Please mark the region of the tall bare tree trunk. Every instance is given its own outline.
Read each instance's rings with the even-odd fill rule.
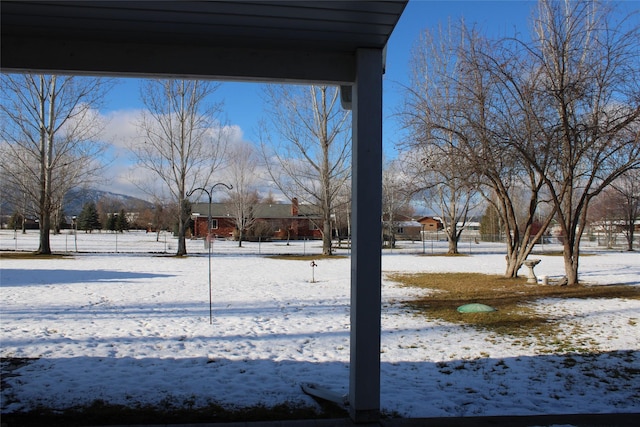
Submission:
[[[75,186],[86,185],[98,176],[100,171],[99,156],[106,145],[96,140],[104,126],[92,112],[99,103],[108,85],[99,79],[63,76],[30,74],[10,75],[2,74],[0,87],[3,97],[0,109],[3,124],[0,128],[0,138],[6,145],[7,161],[1,162],[0,166],[8,180],[2,184],[12,187],[14,193],[24,197],[24,208],[28,201],[35,208],[39,227],[39,244],[36,254],[51,254],[50,237],[52,223],[66,193]]]
[[[187,254],[186,241],[187,221],[188,223],[189,213],[188,208],[186,200],[183,198],[181,199],[178,217],[178,245],[176,255],[179,256],[183,256]],[[207,233],[211,232],[207,229]]]
[[[567,279],[567,285],[574,285],[578,284],[579,253],[579,248],[577,249],[566,240],[563,246],[563,256],[565,271],[565,275]]]
[[[323,254],[332,255],[332,219],[335,202],[341,189],[350,177],[350,153],[349,112],[340,109],[338,88],[332,88],[324,86],[313,86],[306,88],[292,88],[284,86],[269,86],[266,90],[272,109],[270,114],[272,127],[264,127],[265,134],[262,146],[266,166],[272,179],[283,193],[290,199],[296,198],[302,200],[316,209],[317,225],[322,235],[323,247]],[[278,140],[271,145],[266,143],[274,133],[278,135]]]
[[[142,93],[142,100],[147,108],[138,124],[142,139],[133,143],[131,148],[137,158],[139,165],[153,173],[155,179],[145,182],[137,182],[138,186],[149,194],[156,196],[163,193],[168,193],[172,203],[178,206],[175,218],[177,223],[178,243],[176,256],[187,255],[186,235],[190,212],[190,205],[185,195],[196,188],[206,188],[220,164],[225,150],[228,136],[225,129],[216,119],[221,110],[221,104],[207,105],[208,98],[219,86],[208,82],[185,80],[153,80],[146,83]]]

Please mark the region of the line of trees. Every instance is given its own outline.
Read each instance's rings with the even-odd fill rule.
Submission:
[[[51,254],[49,236],[55,224],[60,223],[63,197],[74,186],[91,184],[99,178],[101,169],[98,159],[106,146],[97,139],[104,126],[97,111],[110,84],[109,80],[94,78],[28,74],[12,75],[2,74],[0,81],[0,91],[2,98],[0,105],[0,115],[2,122],[0,129],[0,169],[3,185],[3,199],[13,202],[13,206],[21,206],[23,218],[34,213],[38,218],[40,234],[38,254]]]
[[[269,155],[263,145],[264,159],[260,159],[258,153],[250,144],[242,142],[227,150],[231,131],[220,119],[223,104],[210,102],[219,84],[197,80],[155,79],[143,83],[140,96],[146,108],[136,125],[138,136],[129,147],[136,160],[136,170],[150,172],[145,179],[133,182],[154,200],[157,207],[178,206],[173,212],[177,226],[178,245],[177,255],[186,255],[186,235],[191,203],[185,196],[195,188],[210,186],[214,178],[228,178],[234,189],[226,195],[227,203],[232,206],[241,245],[243,231],[249,228],[253,220],[252,209],[258,201],[258,164],[263,160],[276,186],[290,199],[296,197],[316,207],[322,214],[323,253],[331,254],[332,222],[337,205],[344,203],[344,187],[350,175],[350,113],[339,108],[339,89],[322,86],[299,88],[269,86],[266,91],[271,122],[263,126],[266,141],[276,136],[285,143]],[[3,125],[0,129],[3,185],[2,198],[22,207],[21,218],[34,214],[39,218],[40,237],[39,254],[51,254],[49,238],[53,226],[62,220],[63,197],[74,187],[89,186],[98,179],[103,169],[99,159],[106,146],[99,137],[104,126],[97,111],[112,81],[96,78],[31,74],[2,75],[2,111]],[[100,228],[96,221],[82,225],[87,230]]]
[[[237,233],[238,246],[242,246],[245,231],[249,230],[254,226],[256,219],[254,212],[256,206],[260,200],[259,194],[257,190],[258,182],[258,175],[256,172],[259,161],[258,155],[253,145],[243,141],[230,148],[227,174],[232,190],[229,191],[226,203],[234,222]]]
[[[78,230],[85,231],[85,233],[91,233],[95,230],[101,230],[101,229],[118,232],[122,232],[128,230],[130,226],[127,213],[123,207],[119,212],[104,212],[101,216],[98,208],[94,202],[87,202],[84,205],[80,213],[75,220],[76,221],[75,228]]]
[[[419,200],[441,215],[449,241],[449,253],[456,253],[461,227],[480,204],[489,206],[487,212],[496,217],[507,243],[506,276],[514,276],[552,221],[562,229],[565,269],[570,285],[578,281],[579,246],[594,199],[610,192],[627,208],[629,249],[633,244],[633,222],[638,215],[637,170],[640,166],[640,61],[638,28],[626,16],[621,19],[605,3],[540,0],[531,20],[531,34],[495,40],[464,24],[425,32],[414,48],[410,68],[411,76],[400,118],[411,134],[397,160],[387,166],[383,185],[385,202],[381,215],[392,223],[398,211],[407,209],[410,199]],[[350,112],[340,109],[338,88],[267,85],[265,92],[268,119],[261,125],[261,157],[249,143],[230,144],[229,128],[220,120],[223,104],[210,102],[219,85],[195,80],[146,80],[140,94],[146,109],[137,124],[138,138],[129,146],[137,161],[137,169],[150,171],[149,180],[135,182],[161,207],[173,206],[178,238],[177,256],[186,254],[186,235],[191,203],[185,196],[195,188],[208,188],[215,179],[227,179],[234,189],[223,197],[232,208],[241,245],[243,231],[250,227],[259,192],[259,166],[265,166],[269,181],[287,197],[315,207],[322,215],[323,253],[332,254],[332,223],[342,222],[349,228]],[[72,186],[87,185],[100,176],[99,155],[105,148],[98,137],[103,126],[96,111],[111,82],[101,79],[24,74],[2,76],[1,169],[3,198],[13,198],[13,205],[37,214],[40,224],[39,253],[50,253],[49,232],[59,222],[63,196]]]
[[[628,171],[597,196],[589,208],[589,216],[592,226],[603,232],[606,240],[605,245],[612,248],[618,233],[622,233],[626,240],[628,250],[633,252],[634,246],[636,222],[640,215],[640,169],[636,169]]]
[[[580,241],[588,223],[589,207],[594,198],[640,165],[640,41],[638,27],[628,16],[621,19],[607,3],[540,0],[532,16],[529,39],[520,35],[495,41],[461,22],[456,28],[450,26],[434,34],[427,30],[413,52],[411,83],[407,88],[402,117],[413,138],[402,146],[409,172],[420,179],[413,180],[416,193],[451,187],[441,202],[441,209],[464,209],[472,192],[477,192],[498,214],[507,242],[507,276],[514,276],[552,220],[561,228],[566,276],[570,285],[578,282]]]

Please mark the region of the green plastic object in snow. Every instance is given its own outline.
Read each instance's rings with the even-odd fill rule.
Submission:
[[[463,313],[471,313],[490,312],[497,311],[494,308],[484,304],[474,303],[470,304],[459,306],[457,309],[458,312]]]

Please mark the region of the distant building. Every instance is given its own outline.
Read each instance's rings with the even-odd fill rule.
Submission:
[[[243,235],[248,239],[271,239],[284,240],[289,239],[293,240],[302,239],[319,239],[323,236],[320,229],[321,223],[321,216],[315,207],[298,203],[295,197],[290,204],[278,203],[263,203],[255,205],[253,209],[253,216],[255,220],[249,230],[244,230]],[[236,239],[238,234],[230,205],[225,203],[211,203],[211,233],[214,237]],[[205,237],[207,233],[208,203],[193,203],[191,216],[194,223],[194,237]]]
[[[383,232],[385,236],[385,239],[389,239],[389,227],[393,226],[394,239],[399,240],[420,240],[422,231],[423,232],[437,231],[443,229],[442,224],[437,218],[429,217],[424,217],[417,220],[405,215],[397,215],[391,223],[383,216]]]
[[[442,223],[439,219],[430,216],[426,216],[416,220],[423,228],[424,226],[423,232],[432,232],[439,231],[445,229]]]

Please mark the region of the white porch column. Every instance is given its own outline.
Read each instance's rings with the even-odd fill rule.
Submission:
[[[381,321],[381,244],[382,150],[382,93],[383,51],[379,49],[359,49],[357,53],[356,78],[352,93],[352,118],[353,122],[352,155],[352,220],[351,295],[350,369],[349,402],[350,417],[356,423],[377,422],[380,415],[380,343]]]

